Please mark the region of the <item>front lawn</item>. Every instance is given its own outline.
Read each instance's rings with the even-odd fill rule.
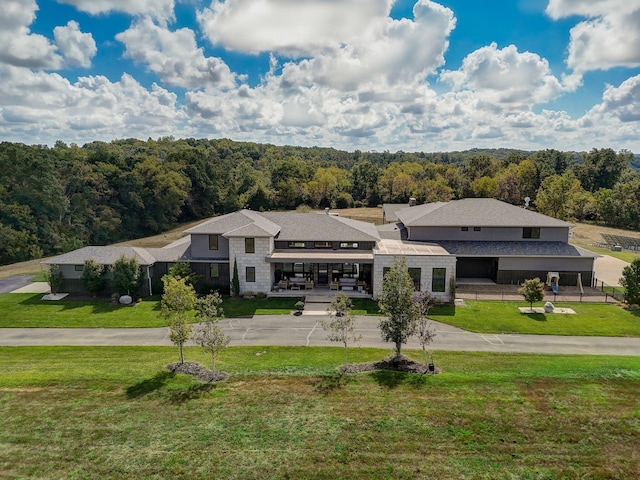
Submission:
[[[475,301],[465,300],[466,306],[459,307],[447,306],[440,306],[432,309],[429,318],[470,331],[481,333],[569,335],[602,336],[619,336],[640,337],[640,311],[631,312],[613,304],[583,303],[558,303],[553,306],[574,309],[576,315],[558,314],[521,314],[517,307],[529,307],[526,302]]]
[[[446,478],[502,479],[600,478],[635,479],[640,468],[640,357],[569,356],[438,352],[435,364],[444,372],[436,376],[382,372],[338,376],[335,371],[342,358],[342,348],[233,347],[220,354],[219,368],[232,376],[218,384],[202,384],[187,376],[168,373],[163,366],[178,359],[176,347],[6,347],[0,351],[0,476],[8,478],[73,478],[96,479],[146,478],[209,478],[242,479],[285,478],[324,479],[401,479]],[[352,362],[367,362],[384,358],[390,350],[353,348],[349,350]],[[199,349],[191,346],[185,350],[187,360],[208,361]],[[408,354],[419,360],[422,353],[408,350]]]

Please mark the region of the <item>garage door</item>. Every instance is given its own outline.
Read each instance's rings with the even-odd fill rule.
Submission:
[[[488,258],[484,257],[480,258],[462,258],[458,257],[456,269],[456,278],[486,278],[495,281],[497,278],[498,258]]]

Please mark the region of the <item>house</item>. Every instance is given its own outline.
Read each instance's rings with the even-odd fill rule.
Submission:
[[[499,284],[517,284],[528,278],[538,277],[544,279],[549,271],[560,271],[560,284],[576,286],[579,281],[586,286],[592,285],[595,254],[569,244],[569,232],[572,224],[490,198],[466,199],[412,206],[394,210],[397,221],[395,227],[407,241],[436,243],[457,259],[455,276],[458,283],[468,278],[490,280]]]
[[[549,271],[560,272],[560,283],[575,285],[579,277],[586,286],[592,282],[594,254],[568,244],[570,224],[528,210],[491,199],[467,199],[390,209],[397,221],[376,227],[372,224],[325,213],[257,212],[245,209],[209,219],[185,231],[187,236],[163,248],[103,247],[86,247],[42,262],[60,266],[64,276],[63,289],[72,293],[82,292],[81,272],[84,261],[90,257],[107,266],[123,255],[135,257],[146,275],[142,295],[162,291],[161,278],[175,262],[188,262],[199,278],[197,286],[198,291],[220,290],[228,293],[236,265],[241,293],[298,294],[299,289],[330,293],[335,290],[377,297],[380,291],[385,270],[391,267],[397,257],[404,257],[417,290],[431,291],[434,297],[449,301],[454,282],[466,278],[483,278],[498,283],[517,283],[534,276],[545,278]]]

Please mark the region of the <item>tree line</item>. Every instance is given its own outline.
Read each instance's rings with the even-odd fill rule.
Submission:
[[[246,207],[255,210],[294,209],[304,204],[314,208],[342,208],[406,202],[413,196],[420,203],[474,197],[491,197],[522,206],[525,197],[530,197],[532,208],[561,219],[599,222],[606,225],[640,230],[640,178],[637,160],[631,152],[603,148],[581,153],[544,150],[533,152],[503,149],[429,153],[340,151],[330,148],[281,146],[217,139],[177,139],[168,137],[155,140],[122,139],[109,142],[93,142],[80,146],[59,141],[52,147],[5,142],[0,145],[0,265],[65,252],[86,245],[101,245],[160,233],[180,222],[197,220]]]

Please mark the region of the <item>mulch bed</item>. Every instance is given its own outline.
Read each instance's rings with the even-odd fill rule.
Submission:
[[[174,363],[167,365],[167,369],[172,372],[191,375],[204,382],[215,382],[224,380],[227,378],[227,374],[220,372],[213,372],[196,362],[186,362],[182,363]]]
[[[431,374],[441,373],[439,369],[429,370],[428,366],[422,363],[413,360],[404,356],[392,355],[381,361],[359,364],[351,364],[341,367],[339,371],[342,373],[352,374],[380,370],[388,370],[408,373]]]

